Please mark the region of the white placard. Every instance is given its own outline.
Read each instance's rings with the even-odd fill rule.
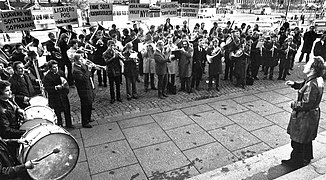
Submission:
[[[54,19],[57,26],[62,26],[74,24],[78,24],[77,6],[61,6],[59,7],[53,7]]]
[[[145,3],[141,3],[141,5],[139,0],[131,0],[129,3],[129,17],[128,15],[129,20],[140,20],[149,19],[148,15],[149,9],[149,4]]]
[[[89,20],[90,22],[107,21],[113,21],[113,5],[108,3],[90,3],[89,6],[89,11],[90,9],[89,16]]]
[[[161,16],[164,17],[173,17],[177,16],[177,12],[178,4],[177,2],[165,2],[167,3],[161,2]]]
[[[199,10],[199,4],[183,3],[181,9],[181,17],[183,17],[196,18]]]
[[[18,31],[35,29],[35,26],[32,15],[31,10],[16,10],[14,11],[0,12],[0,16],[2,21],[2,28],[4,32],[13,32]]]

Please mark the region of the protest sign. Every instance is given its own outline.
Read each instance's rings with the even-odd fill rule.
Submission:
[[[196,18],[199,10],[199,4],[183,3],[181,9],[181,17],[183,17]]]
[[[2,30],[5,32],[11,32],[18,31],[35,29],[35,26],[32,15],[31,10],[16,10],[14,11],[0,12],[0,14],[2,22]]]
[[[55,24],[58,26],[62,26],[74,24],[78,24],[77,6],[61,6],[59,7],[53,7],[53,9]]]
[[[89,6],[89,11],[90,9],[89,16],[89,20],[90,22],[105,21],[113,21],[113,6],[112,4],[104,3],[90,3]]]
[[[149,4],[147,3],[140,3],[140,1],[138,0],[131,0],[129,3],[129,20],[141,20],[148,19],[149,9]]]
[[[178,4],[177,2],[161,2],[161,16],[164,17],[172,17],[177,16],[177,12]]]

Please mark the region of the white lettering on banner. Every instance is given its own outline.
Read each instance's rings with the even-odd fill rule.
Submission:
[[[1,26],[3,31],[7,32],[11,32],[18,31],[35,29],[35,25],[33,20],[33,16],[32,15],[31,10],[14,10],[16,11],[0,12],[0,16],[2,20],[3,25]]]
[[[113,6],[112,4],[104,3],[98,3],[94,4],[90,4],[89,6],[90,8],[89,11],[89,18],[90,22],[107,21],[113,21]]]
[[[77,6],[65,6],[63,7],[53,7],[53,14],[55,22],[57,26],[61,26],[73,24],[78,24]]]

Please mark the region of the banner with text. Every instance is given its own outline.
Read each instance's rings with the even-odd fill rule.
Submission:
[[[183,3],[181,7],[181,17],[183,17],[196,18],[199,10],[199,4]]]
[[[141,5],[139,0],[130,0],[129,3],[129,20],[142,20],[147,19],[150,17],[148,16],[149,10],[149,4],[147,3],[141,3]]]
[[[161,2],[161,16],[164,17],[173,17],[177,16],[177,12],[178,4],[177,2]]]
[[[78,24],[77,6],[62,6],[58,7],[53,7],[54,19],[57,26],[62,26],[74,24]]]
[[[113,6],[112,4],[104,3],[90,3],[89,6],[89,11],[90,9],[89,16],[89,20],[90,22],[105,21],[113,21]]]
[[[35,29],[35,26],[32,15],[31,10],[16,10],[14,11],[0,12],[2,23],[2,28],[4,32],[11,32],[18,31]]]

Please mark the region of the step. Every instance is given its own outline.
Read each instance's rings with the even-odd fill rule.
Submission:
[[[194,177],[190,178],[190,180],[228,180],[251,179],[256,179],[254,177],[258,175],[266,176],[271,173],[275,173],[275,171],[283,171],[283,175],[284,174],[290,171],[285,170],[281,164],[281,160],[285,159],[289,159],[290,154],[292,150],[291,146],[292,145],[289,144],[264,152],[253,157],[239,161],[211,171],[198,175]],[[325,131],[317,135],[317,139],[313,141],[314,157],[315,159],[312,160],[312,164],[313,163],[320,159],[326,158],[326,131]],[[274,175],[276,177],[280,177],[275,175]],[[262,179],[261,177],[257,179]]]
[[[325,175],[326,171],[326,158],[323,158],[306,166],[297,170],[291,172],[280,177],[274,180],[311,180],[320,176]]]
[[[326,178],[326,174],[322,175],[318,177],[313,179],[314,180],[325,180]]]

